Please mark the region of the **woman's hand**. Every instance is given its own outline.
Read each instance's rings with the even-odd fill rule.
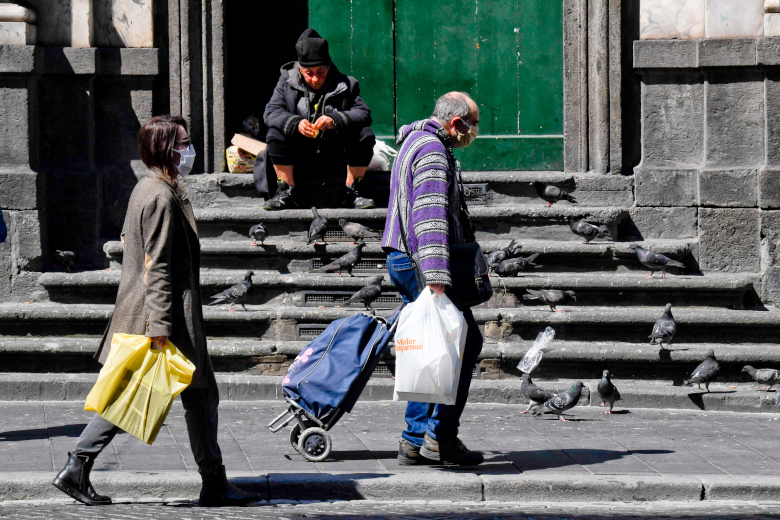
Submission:
[[[428,286],[434,293],[437,296],[445,292],[445,290],[446,286],[442,284],[429,284]]]
[[[168,341],[168,337],[166,336],[158,336],[156,337],[152,337],[150,338],[152,342],[152,348],[156,350],[161,350],[164,348]]]
[[[306,137],[313,138],[317,136],[319,132],[318,128],[306,119],[302,119],[299,123],[298,128],[299,133]]]

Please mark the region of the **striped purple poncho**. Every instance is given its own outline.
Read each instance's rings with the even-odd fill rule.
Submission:
[[[459,166],[454,157],[448,134],[438,122],[428,119],[404,126],[400,130],[396,145],[402,145],[392,169],[390,203],[383,236],[382,248],[419,254],[420,266],[427,284],[438,284],[451,285],[449,258],[449,244],[463,243],[465,234],[460,220],[461,196],[459,173]],[[400,225],[405,225],[404,229],[411,251],[407,251],[401,238]]]

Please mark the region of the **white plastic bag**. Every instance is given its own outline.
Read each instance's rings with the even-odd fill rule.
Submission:
[[[467,324],[462,314],[445,294],[435,296],[431,290],[426,287],[416,301],[406,306],[399,317],[399,322],[395,335],[396,372],[394,400],[402,400],[445,404],[450,405],[455,404],[466,338]]]
[[[373,156],[367,168],[368,171],[390,171],[394,159],[398,154],[398,152],[383,141],[379,140],[376,140],[373,150]]]
[[[551,327],[548,326],[544,331],[539,333],[532,347],[523,357],[517,367],[521,371],[528,374],[532,373],[540,363],[542,359],[544,351],[551,343],[555,335],[555,330]]]

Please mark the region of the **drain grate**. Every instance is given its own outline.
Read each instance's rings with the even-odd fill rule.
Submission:
[[[324,239],[327,241],[338,242],[351,242],[354,240],[347,236],[345,232],[340,228],[330,228],[326,230]],[[383,230],[379,230],[369,227],[371,230],[377,234],[379,238],[370,239],[366,239],[366,243],[381,241]]]
[[[473,184],[463,184],[466,202],[473,205],[487,205],[487,183],[477,183]]]
[[[317,337],[327,328],[328,324],[297,324],[296,327],[296,335],[297,339],[302,340],[311,340]]]
[[[387,269],[386,263],[386,259],[382,258],[375,259],[366,259],[359,262],[353,267],[353,271],[367,271],[365,272],[383,271]],[[318,271],[322,266],[328,264],[320,259],[314,259],[311,266],[311,271]]]
[[[302,306],[309,307],[314,307],[323,306],[327,307],[342,306],[347,306],[349,298],[356,292],[336,291],[302,291]],[[372,308],[379,309],[395,309],[401,302],[401,296],[397,293],[383,293],[372,304]],[[362,307],[363,304],[355,303],[350,306],[357,307]]]

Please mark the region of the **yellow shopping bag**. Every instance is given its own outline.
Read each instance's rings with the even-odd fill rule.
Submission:
[[[169,341],[162,350],[151,349],[151,339],[141,335],[113,334],[111,350],[95,384],[86,399],[85,410],[96,412],[105,419],[148,444],[152,444],[169,411],[173,401],[191,382],[196,367]]]

